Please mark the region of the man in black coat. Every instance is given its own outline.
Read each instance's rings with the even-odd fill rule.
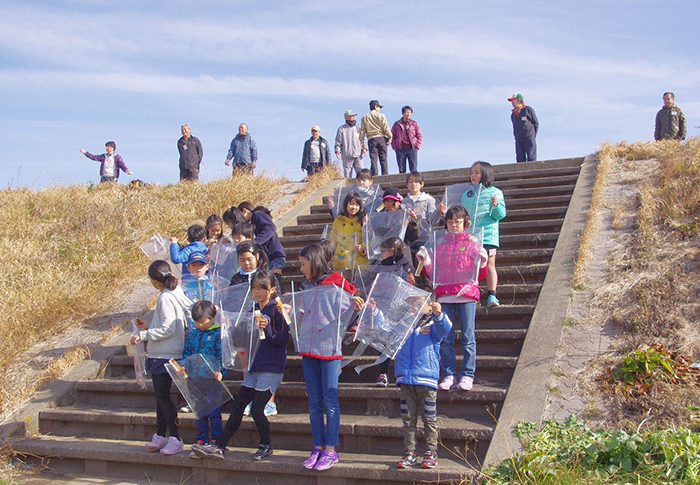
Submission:
[[[187,180],[198,181],[200,164],[203,157],[203,152],[201,143],[198,138],[191,135],[191,130],[189,125],[185,124],[181,128],[182,137],[178,140],[177,145],[180,157],[179,160],[180,176],[180,180]]]

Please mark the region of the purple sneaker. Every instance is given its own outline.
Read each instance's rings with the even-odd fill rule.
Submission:
[[[339,456],[337,452],[324,450],[320,455],[314,469],[318,471],[326,470],[330,468],[339,461]]]
[[[308,469],[313,469],[315,466],[317,462],[322,451],[322,450],[318,448],[314,448],[311,453],[309,457],[307,458],[303,464],[304,467]]]

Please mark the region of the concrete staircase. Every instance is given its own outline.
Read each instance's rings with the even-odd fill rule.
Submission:
[[[224,461],[194,460],[184,453],[170,458],[144,452],[143,445],[155,431],[154,400],[151,387],[141,390],[133,378],[133,362],[124,349],[112,358],[102,379],[79,381],[71,405],[39,412],[39,436],[15,442],[13,448],[31,462],[41,461],[53,471],[125,478],[137,482],[205,484],[244,483],[324,484],[454,482],[476,476],[493,437],[496,421],[502,409],[576,183],[583,158],[496,166],[496,185],[504,191],[508,214],[501,224],[501,245],[497,261],[501,307],[476,309],[477,369],[474,389],[469,392],[439,392],[440,462],[435,470],[396,470],[395,463],[403,452],[398,387],[374,388],[377,368],[369,368],[359,375],[347,367],[340,376],[341,429],[340,463],[327,471],[319,473],[303,469],[301,463],[313,446],[308,417],[308,404],[299,357],[295,355],[291,344],[285,381],[276,394],[280,414],[270,418],[275,455],[268,461],[254,462],[250,459],[257,446],[257,435],[252,418],[245,418]],[[310,205],[306,214],[296,217],[296,224],[284,226],[281,238],[289,256],[282,283],[300,282],[297,256],[302,247],[317,240],[324,225],[333,221],[325,205]],[[467,182],[468,169],[424,173],[426,191],[441,198],[446,185]],[[193,415],[180,414],[181,433],[186,443],[194,442],[195,422]],[[384,187],[393,185],[405,190],[405,176],[393,175],[374,179]],[[234,395],[240,383],[240,375],[230,371],[227,383]],[[361,364],[374,359],[373,355],[360,358]]]

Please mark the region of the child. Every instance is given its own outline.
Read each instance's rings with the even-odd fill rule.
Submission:
[[[224,223],[228,228],[232,230],[235,225],[241,222],[246,222],[240,210],[235,205],[225,211],[222,217]]]
[[[151,322],[148,327],[134,334],[131,339],[131,344],[135,345],[140,341],[148,341],[148,358],[146,362],[146,369],[151,372],[156,404],[157,429],[150,442],[144,446],[148,452],[160,451],[161,454],[170,455],[183,451],[183,443],[179,435],[177,420],[177,409],[171,398],[170,391],[172,380],[165,367],[165,363],[172,359],[181,360],[185,339],[186,310],[193,304],[178,286],[178,280],[172,274],[169,264],[162,260],[156,260],[150,266],[148,272],[152,285],[160,291]]]
[[[388,187],[384,192],[382,199],[384,209],[389,212],[397,211],[403,208],[402,203],[404,199],[397,187]],[[410,245],[418,239],[418,225],[417,220],[409,220],[409,223],[403,241]]]
[[[206,243],[209,248],[212,244],[223,243],[230,243],[231,239],[224,235],[223,230],[223,221],[217,214],[212,214],[205,220],[205,227],[207,235]]]
[[[330,238],[335,244],[335,250],[333,263],[333,267],[340,270],[347,269],[353,269],[354,266],[366,264],[368,261],[362,246],[362,225],[365,215],[362,200],[358,194],[353,192],[347,195],[344,200],[342,209],[333,222]]]
[[[411,243],[411,252],[414,257],[418,249],[427,242],[431,228],[438,218],[439,214],[435,199],[430,195],[421,191],[424,186],[424,180],[420,172],[416,171],[411,171],[407,177],[406,183],[409,194],[403,200],[403,207],[409,210],[412,221],[416,223],[417,227],[417,239]]]
[[[493,186],[494,180],[494,172],[491,163],[479,161],[472,165],[470,172],[470,180],[473,187],[466,191],[462,196],[461,202],[471,215],[476,214],[475,227],[483,229],[483,245],[488,254],[488,270],[486,278],[488,295],[487,300],[487,306],[492,307],[499,306],[500,303],[496,295],[498,277],[495,262],[499,241],[499,221],[506,216],[506,208],[503,194],[501,190]]]
[[[250,370],[244,378],[239,391],[233,403],[233,409],[224,429],[216,443],[192,445],[193,451],[203,457],[223,459],[226,446],[238,429],[242,420],[244,408],[252,402],[251,412],[260,436],[260,444],[254,456],[254,460],[263,460],[272,455],[273,451],[269,434],[269,422],[264,412],[264,408],[282,381],[285,371],[287,346],[289,338],[289,328],[274,299],[277,288],[276,278],[270,271],[260,270],[251,278],[251,292],[262,315],[258,326],[265,332],[265,339],[261,340],[258,350]]]
[[[487,255],[483,248],[479,248],[478,243],[466,230],[472,223],[465,207],[458,205],[450,208],[445,215],[445,226],[448,232],[443,243],[439,244],[435,250],[439,258],[436,262],[431,261],[426,249],[422,246],[417,254],[417,258],[425,263],[425,273],[429,278],[434,264],[436,264],[437,280],[452,272],[468,271],[474,263],[470,257],[477,249],[481,256],[478,279],[483,279],[486,274]],[[435,294],[445,313],[452,322],[457,314],[460,323],[462,344],[464,356],[458,386],[460,390],[472,390],[476,363],[475,317],[476,302],[479,298],[478,282],[472,283],[465,282],[458,284],[436,284]],[[456,378],[455,331],[454,326],[441,344],[441,366],[445,377],[438,387],[443,390],[452,389]]]
[[[114,181],[118,181],[120,169],[126,173],[126,174],[131,175],[133,174],[126,166],[121,156],[115,153],[116,145],[114,141],[108,141],[105,146],[107,153],[99,155],[93,155],[81,148],[79,151],[92,160],[101,162],[100,173],[101,178],[100,183]]]
[[[393,266],[401,269],[401,276],[411,284],[415,284],[415,270],[408,257],[409,251],[403,242],[397,237],[390,237],[382,242],[380,246],[381,252],[381,260],[374,263],[384,266]],[[375,385],[379,387],[387,387],[388,383],[388,373],[390,360],[388,359],[380,363],[380,373],[376,380]]]
[[[232,231],[232,239],[235,244],[239,244],[244,241],[249,240],[253,240],[254,236],[254,229],[253,225],[247,222],[239,222],[233,226]]]
[[[254,226],[254,241],[260,245],[268,256],[270,271],[281,276],[286,260],[286,253],[278,237],[276,227],[271,217],[271,213],[267,208],[260,206],[254,208],[250,202],[242,202],[238,207],[246,221],[250,223]]]
[[[252,275],[259,269],[268,269],[268,262],[267,257],[261,246],[251,241],[245,241],[237,245],[237,252],[240,271],[233,276],[230,283],[231,286],[242,283],[248,283]]]
[[[328,357],[313,356],[309,353],[302,351],[302,365],[309,401],[310,419],[314,444],[314,448],[303,464],[305,468],[320,471],[328,469],[340,460],[335,448],[339,443],[340,410],[338,396],[338,378],[341,370],[342,352]],[[355,288],[337,272],[330,274],[330,270],[323,247],[318,244],[310,244],[301,250],[299,257],[301,273],[307,278],[303,288],[307,289],[326,284],[339,286],[351,294],[355,294]],[[324,424],[324,407],[327,421]],[[356,302],[354,310],[360,310]]]
[[[201,252],[192,252],[187,262],[187,266],[188,274],[184,275],[182,279],[184,293],[192,301],[198,301],[205,300],[212,301],[214,298],[214,292],[215,288],[207,274],[209,267],[208,259],[205,253]]]
[[[380,187],[373,184],[373,177],[370,169],[361,169],[356,178],[356,187],[351,188],[351,191],[359,194],[363,202],[363,206],[366,210],[368,212],[375,210],[379,200]],[[333,196],[328,196],[326,200],[327,205],[333,216],[336,216],[334,209],[336,204]],[[348,190],[347,188],[343,190]]]
[[[416,463],[416,436],[418,415],[422,418],[427,446],[421,468],[434,468],[437,464],[437,443],[438,433],[436,416],[436,402],[438,382],[440,374],[440,344],[452,328],[451,320],[442,312],[440,303],[435,302],[430,305],[432,312],[432,323],[424,319],[419,322],[415,331],[411,333],[395,357],[395,368],[396,382],[400,389],[402,428],[406,452],[397,464],[397,468],[408,468]]]
[[[206,300],[200,300],[195,303],[191,311],[191,316],[194,322],[194,327],[190,329],[185,344],[183,352],[183,359],[195,354],[202,354],[217,370],[214,376],[215,381],[221,381],[223,377],[223,371],[221,367],[221,328],[218,322],[214,323],[217,311],[214,304]],[[218,407],[205,416],[197,420],[197,435],[196,440],[197,444],[215,443],[222,431],[222,418],[221,411]],[[194,451],[190,454],[190,458],[200,458]],[[209,438],[210,426],[211,428],[211,439]],[[213,380],[210,384],[216,384]]]
[[[187,231],[189,244],[188,244],[181,249],[177,242],[178,238],[172,235],[170,239],[171,243],[170,248],[170,255],[172,263],[182,263],[182,274],[184,275],[188,273],[187,266],[186,264],[189,259],[190,254],[194,252],[199,252],[207,254],[208,249],[205,243],[207,235],[206,229],[202,225],[194,224],[189,227]]]

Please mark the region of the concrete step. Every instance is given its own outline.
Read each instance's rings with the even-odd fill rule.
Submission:
[[[120,407],[128,409],[151,409],[154,405],[152,384],[149,380],[144,391],[135,380],[127,379],[80,381],[77,387],[78,403],[95,407]],[[503,384],[479,383],[477,367],[477,382],[471,391],[439,391],[438,396],[438,411],[452,418],[461,418],[484,423],[488,421],[489,415],[486,408],[494,406],[498,411],[501,402],[505,398],[506,388]],[[399,417],[399,388],[395,386],[379,388],[371,384],[356,384],[340,383],[338,392],[342,416],[365,416],[363,415]],[[308,397],[304,382],[284,382],[277,390],[275,399],[280,409],[286,414],[297,413],[308,413]],[[225,381],[229,391],[235,396],[240,386],[240,381]],[[503,373],[511,373],[516,359],[507,360],[503,358]],[[173,398],[180,400],[177,388],[173,385],[172,390]],[[354,373],[351,368],[343,372]]]
[[[40,433],[55,436],[74,436],[82,438],[115,439],[132,441],[147,442],[156,431],[156,413],[151,410],[127,410],[115,408],[76,407],[44,410],[40,414]],[[381,416],[341,416],[339,449],[344,453],[370,453],[400,455],[404,452],[401,429],[403,424],[399,417],[389,418]],[[308,412],[291,414],[281,409],[278,415],[269,417],[273,444],[276,449],[306,451],[313,439],[310,428]],[[473,450],[477,441],[487,441],[491,438],[493,421],[481,423],[438,415],[441,442],[446,448],[459,450],[464,455],[465,443],[469,442]],[[240,427],[228,447],[253,447],[259,438],[253,417],[244,417]],[[193,414],[178,413],[180,435],[187,445],[196,441],[196,419]],[[423,440],[422,427],[418,438]],[[223,413],[224,422],[230,415]]]
[[[400,456],[380,454],[341,453],[339,462],[330,469],[322,472],[307,470],[302,466],[312,446],[306,451],[276,449],[274,455],[267,460],[260,462],[252,461],[253,447],[229,450],[224,460],[197,460],[189,458],[189,453],[168,456],[146,452],[142,443],[119,440],[40,436],[35,438],[15,442],[13,446],[15,453],[31,464],[49,468],[55,472],[88,474],[104,477],[118,477],[136,480],[140,483],[156,482],[175,483],[191,483],[201,485],[253,485],[266,484],[315,485],[335,483],[398,485],[436,481],[439,477],[440,483],[460,483],[463,477],[475,476],[476,461],[471,453],[469,460],[459,460],[444,448],[439,448],[440,459],[438,467],[432,470],[426,470],[416,467],[406,470],[399,470],[394,467]]]

